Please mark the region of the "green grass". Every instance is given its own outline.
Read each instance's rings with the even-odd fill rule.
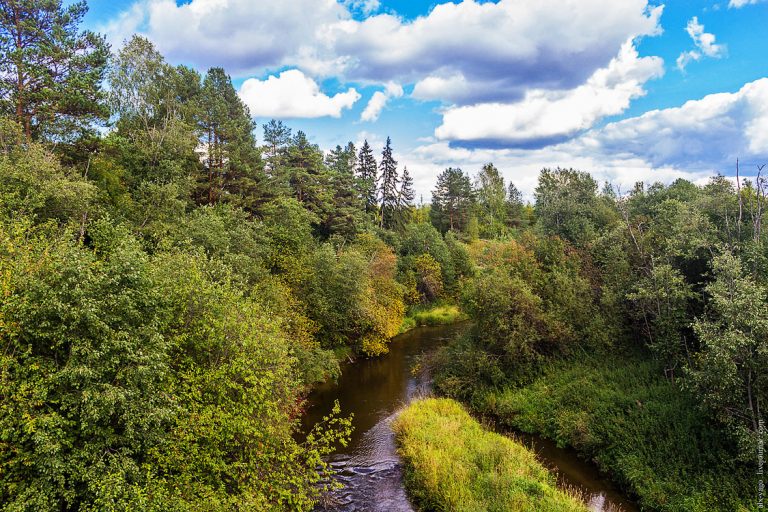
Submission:
[[[586,512],[586,508],[578,498],[556,488],[554,478],[536,459],[533,452],[509,438],[485,429],[465,411],[459,403],[449,399],[422,399],[414,402],[398,416],[393,425],[405,465],[405,480],[408,490],[423,510],[432,510],[458,512],[498,512],[533,511],[541,512],[570,511]]]
[[[399,331],[402,333],[419,326],[428,326],[445,325],[467,320],[467,316],[461,312],[458,306],[449,304],[436,304],[438,305],[419,306],[412,308],[404,319]]]
[[[638,499],[644,510],[678,512],[756,510],[756,477],[746,464],[734,462],[735,449],[720,427],[707,417],[693,397],[664,378],[658,366],[644,354],[616,354],[551,364],[537,380],[523,388],[489,392],[475,403],[479,411],[494,415],[503,426],[554,439],[560,446],[571,445],[588,459],[593,460],[621,486]]]

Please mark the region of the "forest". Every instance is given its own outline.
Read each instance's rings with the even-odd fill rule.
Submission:
[[[338,406],[305,436],[298,434],[306,397],[316,384],[338,377],[343,360],[382,356],[394,335],[443,313],[446,321],[470,318],[470,328],[431,359],[437,393],[461,402],[466,411],[514,430],[540,434],[591,459],[646,510],[673,511],[758,510],[757,452],[765,440],[764,418],[768,403],[768,248],[765,219],[768,184],[762,168],[743,169],[735,180],[718,175],[706,182],[640,183],[627,192],[596,181],[586,170],[541,168],[534,196],[528,200],[491,162],[479,169],[448,168],[437,177],[429,204],[416,204],[412,175],[395,160],[391,138],[380,148],[346,142],[325,153],[309,136],[276,119],[257,127],[224,68],[199,71],[170,64],[149,40],[135,35],[121,48],[110,48],[104,36],[81,28],[87,4],[26,0],[0,3],[0,511],[310,510],[334,486],[326,456],[349,437],[352,419]],[[439,407],[466,421],[448,401]],[[439,498],[425,498],[441,511]]]

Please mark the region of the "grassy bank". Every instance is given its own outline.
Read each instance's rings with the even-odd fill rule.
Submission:
[[[663,378],[657,365],[641,354],[621,354],[551,364],[535,382],[523,388],[489,392],[478,407],[493,415],[505,426],[530,433],[536,433],[577,449],[588,459],[593,460],[621,486],[636,496],[644,509],[677,512],[755,510],[756,478],[746,465],[733,462],[735,450],[719,429],[705,415],[691,396]]]
[[[424,326],[446,325],[466,320],[468,317],[461,311],[457,305],[449,304],[431,304],[433,305],[419,306],[412,307],[404,319],[399,332],[402,333],[417,327]]]
[[[465,411],[459,403],[448,399],[424,399],[413,403],[399,415],[394,425],[402,456],[406,465],[406,484],[411,494],[425,510],[466,512],[489,511],[509,512],[518,511],[587,511],[578,499],[555,488],[554,478],[535,458],[534,453],[509,438],[486,430]]]

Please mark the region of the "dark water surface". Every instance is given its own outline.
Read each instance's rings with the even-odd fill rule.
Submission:
[[[342,375],[336,383],[330,382],[320,386],[309,396],[306,414],[302,419],[305,431],[330,412],[335,400],[339,400],[342,415],[354,414],[354,430],[350,444],[328,458],[338,473],[337,477],[346,487],[330,496],[331,510],[346,512],[411,512],[416,510],[409,501],[402,484],[402,466],[396,452],[395,440],[390,425],[398,410],[414,398],[430,392],[431,380],[426,371],[412,371],[420,355],[432,353],[466,327],[466,323],[447,326],[417,328],[393,339],[388,355],[372,359],[362,359],[352,364],[343,365]],[[558,472],[558,481],[564,485],[577,488],[586,496],[592,510],[596,512],[615,510],[634,512],[639,510],[614,490],[610,483],[604,480],[593,466],[581,460],[572,451],[559,449],[552,443],[534,436],[515,436],[538,453],[541,463]],[[316,510],[327,510],[321,506]]]

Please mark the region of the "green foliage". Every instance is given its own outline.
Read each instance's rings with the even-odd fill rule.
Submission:
[[[109,116],[103,104],[103,92],[100,87],[109,55],[105,37],[90,31],[80,31],[79,27],[87,11],[86,1],[76,2],[64,7],[61,0],[14,0],[0,5],[0,74],[4,77],[0,83],[0,114],[13,117],[23,127],[26,141],[38,140],[69,141],[91,128],[92,123],[104,120]]]
[[[164,487],[173,505],[187,510],[204,504],[209,509],[228,510],[236,506],[250,511],[262,507],[278,509],[308,509],[319,490],[310,486],[318,481],[317,466],[334,441],[345,437],[350,425],[337,419],[328,420],[331,427],[321,425],[302,447],[293,440],[299,404],[295,399],[303,387],[303,379],[298,371],[296,351],[282,329],[282,317],[272,314],[255,298],[246,298],[226,281],[214,282],[206,275],[205,260],[191,255],[167,255],[158,259],[156,271],[165,296],[172,352],[173,381],[168,391],[183,407],[175,416],[169,434],[150,452],[157,475],[152,484]]]
[[[71,222],[81,224],[86,221],[89,211],[93,212],[96,188],[71,169],[63,168],[56,157],[39,145],[31,143],[26,149],[16,146],[9,151],[0,154],[0,215],[10,218],[17,216],[29,215],[41,222],[49,219],[64,223]]]
[[[417,502],[425,509],[452,511],[586,511],[585,507],[578,498],[555,488],[555,478],[537,460],[533,452],[513,440],[486,430],[455,402],[447,399],[425,399],[416,401],[399,414],[393,425],[406,467],[406,484]]]
[[[734,462],[732,455],[734,448],[697,404],[697,398],[664,378],[658,364],[650,360],[645,353],[625,352],[621,354],[600,354],[553,362],[547,365],[542,375],[529,385],[517,389],[489,390],[476,396],[475,404],[481,412],[493,415],[505,426],[526,432],[539,434],[556,441],[558,445],[575,447],[586,459],[592,460],[623,488],[637,497],[644,510],[697,512],[748,509],[752,495],[752,472],[748,466]]]
[[[301,286],[301,295],[306,302],[309,316],[318,324],[318,338],[324,347],[331,348],[347,344],[358,345],[361,351],[368,355],[379,355],[386,352],[389,339],[397,334],[404,315],[403,288],[394,280],[396,260],[394,253],[384,244],[368,235],[363,235],[358,243],[347,249],[337,252],[329,243],[322,246],[312,257],[313,273]]]
[[[506,226],[508,211],[506,191],[503,178],[496,167],[489,163],[484,166],[476,177],[476,194],[479,217],[480,234],[487,238],[500,237],[506,230]]]
[[[457,305],[439,303],[435,305],[417,306],[410,308],[407,315],[404,319],[399,331],[401,333],[405,332],[416,327],[446,325],[467,320],[468,316],[460,310]]]
[[[711,299],[707,314],[694,322],[694,329],[702,344],[702,350],[697,354],[695,363],[690,370],[690,385],[724,424],[734,433],[740,444],[742,456],[746,460],[752,460],[759,442],[765,443],[764,412],[768,406],[768,323],[768,290],[744,274],[739,260],[727,252],[713,259],[713,271],[715,279],[705,289]]]
[[[432,195],[432,203],[430,213],[430,219],[433,225],[442,233],[449,231],[464,231],[468,226],[474,201],[474,196],[470,178],[459,168],[448,168],[437,177],[437,183]]]
[[[693,296],[689,286],[679,272],[668,264],[660,264],[651,269],[649,276],[645,277],[637,283],[632,293],[627,294],[627,299],[636,303],[636,314],[642,317],[649,347],[660,355],[666,366],[666,370],[670,375],[674,375],[674,371],[684,360],[688,349],[683,332],[688,323],[688,302]]]
[[[102,221],[91,227],[93,250],[85,250],[72,240],[71,233],[54,231],[50,226],[38,229],[14,223],[2,225],[3,253],[1,260],[4,292],[0,301],[0,341],[3,347],[0,422],[0,460],[4,469],[0,477],[0,501],[9,509],[61,510],[78,508],[101,500],[101,480],[106,474],[112,478],[113,492],[123,495],[143,476],[141,457],[161,439],[176,406],[166,390],[170,378],[169,341],[163,335],[165,320],[160,306],[161,296],[152,279],[147,256],[125,231]]]
[[[545,232],[555,234],[578,245],[590,242],[596,235],[598,230],[616,220],[615,214],[607,203],[597,196],[597,183],[588,173],[571,169],[552,169],[545,168],[541,172],[535,194],[535,208],[538,221]]]
[[[414,265],[417,278],[417,290],[421,296],[423,301],[430,302],[439,298],[443,292],[443,284],[440,265],[430,254],[423,254],[418,256],[414,260]]]

